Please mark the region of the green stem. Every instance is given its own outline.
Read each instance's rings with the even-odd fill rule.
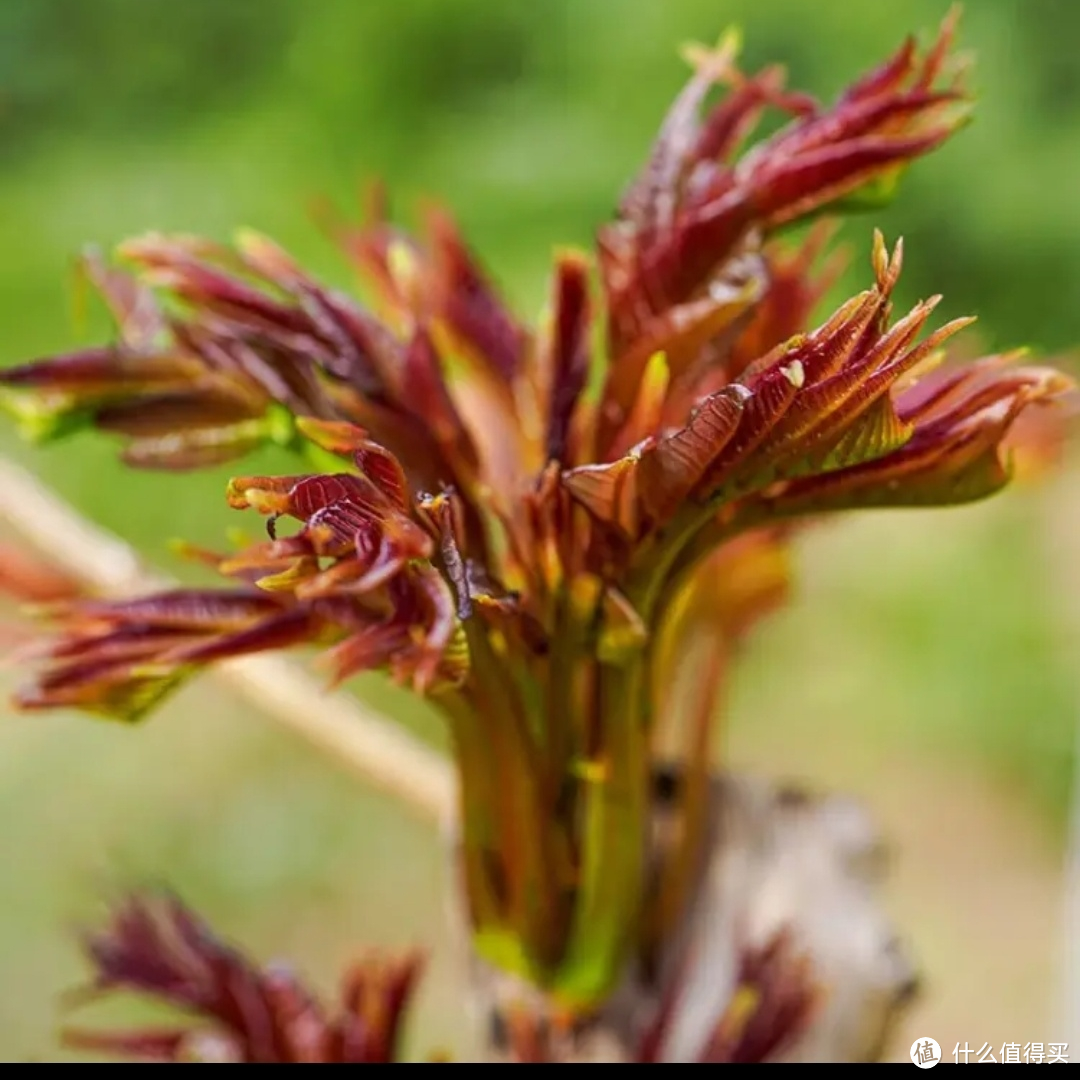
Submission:
[[[601,667],[599,701],[600,754],[595,763],[597,774],[585,782],[582,828],[582,867],[572,936],[552,993],[564,1003],[583,1010],[599,1004],[616,986],[634,943],[638,927],[645,862],[648,803],[648,772],[643,660],[638,656],[626,665]]]
[[[471,926],[482,934],[498,936],[505,932],[502,899],[499,894],[499,883],[491,877],[499,862],[498,838],[494,820],[497,810],[496,794],[492,786],[498,770],[477,710],[456,691],[442,695],[437,702],[447,716],[452,738],[459,783],[460,858],[466,900]]]
[[[770,504],[758,500],[742,508],[726,521],[719,521],[719,508],[713,504],[694,508],[682,522],[675,521],[676,532],[658,545],[633,576],[633,583],[627,593],[644,622],[651,627],[657,624],[657,617],[666,605],[666,599],[698,562],[733,536],[761,525],[780,516]]]
[[[497,799],[500,867],[505,878],[505,922],[513,935],[494,942],[477,941],[478,946],[495,965],[513,968],[542,984],[564,948],[552,902],[553,890],[565,875],[558,860],[557,823],[550,819],[544,797],[544,763],[530,732],[512,669],[493,652],[485,629],[469,620],[469,645],[474,665],[473,676],[483,698],[477,703],[483,735],[491,744],[492,785]]]

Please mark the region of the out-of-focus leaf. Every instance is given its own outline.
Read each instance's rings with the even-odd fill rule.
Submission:
[[[313,1063],[396,1063],[403,1018],[422,966],[417,953],[392,960],[373,956],[351,968],[343,982],[337,1013],[329,1015],[290,971],[281,967],[259,968],[222,941],[175,897],[133,895],[119,906],[108,929],[89,936],[85,946],[95,970],[93,983],[79,998],[119,991],[136,991],[183,1010],[191,1017],[186,1026],[164,1031],[99,1032],[68,1029],[63,1038],[70,1047],[152,1062]]]

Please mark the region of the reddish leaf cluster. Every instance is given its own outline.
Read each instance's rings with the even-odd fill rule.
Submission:
[[[802,326],[836,267],[814,276],[815,258],[828,237],[819,229],[795,252],[768,239],[774,228],[831,207],[941,143],[967,108],[956,82],[944,85],[952,22],[924,58],[909,40],[890,61],[852,86],[830,110],[783,88],[779,68],[745,76],[735,66],[732,42],[693,56],[697,71],[667,117],[646,167],[622,200],[618,220],[602,229],[597,247],[609,342],[599,402],[584,393],[594,366],[587,262],[575,253],[556,263],[549,319],[532,332],[510,315],[447,217],[433,214],[427,246],[388,224],[380,209],[367,229],[344,229],[341,241],[382,302],[382,318],[313,279],[267,239],[245,233],[234,250],[197,239],[150,237],[120,248],[139,276],[87,263],[118,322],[116,344],[6,370],[0,379],[24,417],[61,431],[84,419],[126,438],[125,459],[143,467],[186,468],[235,457],[270,439],[316,455],[322,469],[308,476],[241,478],[230,486],[230,504],[301,521],[301,532],[213,562],[223,571],[271,594],[167,595],[139,604],[77,606],[62,613],[74,636],[51,654],[52,668],[21,700],[28,706],[75,705],[134,714],[193,667],[228,655],[301,643],[333,643],[328,662],[339,680],[366,667],[386,667],[421,690],[459,685],[466,676],[465,615],[479,617],[482,633],[508,636],[534,678],[544,679],[552,639],[564,632],[566,596],[579,598],[578,622],[598,619],[601,646],[646,637],[655,616],[643,599],[659,566],[686,567],[732,532],[768,520],[853,506],[959,502],[989,494],[1008,479],[999,448],[1010,425],[1029,403],[1057,396],[1067,382],[1047,369],[1006,370],[1000,357],[911,385],[913,375],[966,320],[956,320],[918,340],[936,301],[927,301],[890,326],[890,301],[901,259],[874,243],[875,284],[808,334]],[[740,145],[769,106],[792,114],[789,126],[740,155]],[[707,93],[720,81],[730,93],[701,116]]]
[[[115,909],[109,927],[86,938],[86,949],[95,973],[92,986],[71,996],[80,1004],[109,993],[136,992],[183,1011],[191,1019],[183,1026],[114,1032],[67,1028],[63,1040],[69,1048],[154,1062],[283,1063],[394,1063],[400,1060],[402,1030],[423,964],[415,954],[393,959],[373,956],[350,968],[343,982],[338,1013],[329,1016],[288,969],[278,965],[259,968],[219,937],[175,896],[134,894]],[[763,948],[746,952],[731,1001],[698,1059],[703,1063],[766,1062],[796,1041],[812,1017],[817,994],[806,965],[782,933]],[[560,1063],[582,1033],[555,1026],[524,1006],[507,1014],[500,1043],[513,1063]],[[677,984],[638,1047],[636,1063],[654,1063],[679,994]]]
[[[1008,430],[1030,406],[1059,398],[1071,384],[1051,369],[1012,366],[1015,354],[930,371],[965,319],[930,329],[935,297],[896,319],[891,307],[902,255],[874,237],[872,284],[813,330],[806,326],[837,266],[816,267],[829,227],[814,226],[800,247],[784,243],[777,231],[891,192],[900,170],[955,132],[968,108],[952,65],[950,20],[925,56],[910,41],[828,107],[784,89],[778,69],[741,73],[730,41],[692,56],[696,71],[664,123],[649,160],[597,242],[598,301],[590,293],[590,260],[574,252],[556,260],[547,315],[534,329],[517,321],[446,215],[433,214],[424,241],[393,228],[380,207],[364,228],[342,228],[342,244],[373,290],[379,314],[316,281],[270,241],[245,233],[232,249],[188,238],[153,237],[122,246],[133,275],[90,265],[118,320],[115,344],[6,370],[0,385],[33,432],[58,434],[87,423],[123,435],[127,461],[144,467],[185,468],[235,457],[269,440],[305,455],[305,473],[233,480],[229,503],[269,515],[270,539],[234,554],[202,556],[242,587],[220,593],[180,591],[132,602],[78,602],[62,608],[63,635],[45,648],[44,672],[19,698],[24,707],[72,706],[134,719],[199,666],[242,653],[302,644],[319,645],[336,679],[376,667],[433,694],[449,719],[462,783],[463,859],[471,916],[490,958],[587,1007],[608,994],[631,950],[649,947],[679,915],[700,826],[712,717],[729,653],[755,618],[783,594],[785,540],[793,522],[846,507],[951,504],[991,495],[1009,479]],[[642,911],[649,777],[657,746],[672,744],[689,771],[677,814],[682,849],[670,858],[671,880]],[[741,147],[765,109],[781,109],[789,123],[745,151]],[[710,646],[690,689],[678,670],[704,641]],[[300,523],[294,535],[278,535],[280,517]]]
[[[47,648],[52,667],[19,699],[25,708],[71,706],[136,720],[189,671],[224,658],[314,642],[331,644],[322,658],[337,682],[358,671],[387,665],[401,681],[410,680],[418,689],[459,684],[465,673],[464,643],[450,584],[426,561],[436,552],[435,540],[408,513],[408,492],[402,471],[391,456],[346,425],[357,474],[238,478],[230,484],[229,504],[272,514],[269,528],[284,515],[303,523],[295,536],[269,539],[230,558],[199,553],[225,573],[245,583],[232,590],[179,590],[119,603],[80,599],[51,608],[68,630],[64,640]],[[444,499],[424,499],[437,524]],[[341,439],[340,428],[323,425],[318,434]]]
[[[187,1026],[166,1029],[113,1032],[67,1030],[64,1037],[67,1046],[156,1062],[301,1063],[392,1063],[398,1061],[402,1023],[422,965],[417,955],[393,959],[372,957],[354,966],[344,978],[337,1015],[326,1013],[289,970],[279,967],[258,968],[225,943],[173,896],[135,896],[118,908],[108,929],[88,937],[87,950],[95,969],[95,982],[80,998],[118,991],[139,992],[178,1008],[194,1018]]]
[[[1071,387],[1069,381],[1052,369],[1001,370],[1010,357],[995,357],[894,392],[901,380],[934,358],[943,342],[973,320],[958,319],[918,339],[939,298],[921,303],[890,327],[890,296],[900,274],[901,246],[889,257],[879,234],[874,248],[875,286],[849,301],[819,328],[788,340],[748,366],[736,380],[698,402],[684,427],[667,434],[648,435],[617,461],[571,470],[565,477],[571,492],[596,516],[636,542],[667,524],[690,503],[692,515],[723,506],[729,519],[744,511],[752,523],[762,515],[787,516],[855,506],[961,502],[993,493],[1009,479],[998,450],[1007,429],[1029,403],[1055,397]]]
[[[963,119],[967,108],[958,84],[937,88],[946,68],[954,21],[949,19],[929,55],[920,59],[910,38],[891,60],[850,87],[831,110],[824,110],[808,95],[783,93],[783,70],[771,67],[749,78],[734,68],[731,39],[714,52],[695,52],[696,73],[667,116],[646,168],[623,199],[619,220],[600,232],[600,254],[608,302],[612,365],[602,407],[600,451],[609,450],[635,399],[642,370],[651,353],[663,349],[687,399],[704,368],[722,364],[729,379],[738,376],[739,348],[725,363],[719,354],[731,345],[730,325],[770,289],[789,291],[783,273],[770,282],[769,259],[761,254],[761,236],[781,225],[806,217],[871,184],[892,181],[905,164],[941,144]],[[792,123],[738,158],[739,147],[770,104],[795,115]],[[732,92],[701,119],[699,113],[714,83],[728,82]],[[787,336],[778,325],[771,336],[766,348]],[[802,325],[789,322],[791,334]]]

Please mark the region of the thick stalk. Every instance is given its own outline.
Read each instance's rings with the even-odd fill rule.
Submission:
[[[558,872],[552,822],[545,813],[542,756],[529,734],[527,719],[511,670],[493,651],[485,629],[474,625],[468,633],[473,666],[473,679],[480,696],[473,701],[481,715],[483,731],[491,746],[492,785],[496,793],[499,835],[499,861],[505,880],[505,921],[510,935],[477,936],[477,949],[488,961],[543,985],[563,949],[550,903],[550,885]]]
[[[623,973],[637,931],[644,874],[648,804],[647,718],[643,657],[639,655],[623,665],[600,665],[598,697],[600,752],[584,788],[581,828],[582,868],[571,942],[554,988],[555,996],[567,1005],[584,1010],[597,1006],[617,983]]]
[[[575,825],[581,779],[579,765],[585,754],[585,716],[576,685],[583,659],[587,654],[587,625],[579,615],[564,588],[556,597],[555,616],[543,703],[543,740],[546,757],[543,797],[555,862],[555,872],[547,885],[553,907],[552,935],[560,941],[559,960],[566,947],[571,928],[578,885],[578,867],[581,853]]]
[[[441,696],[438,703],[446,714],[453,741],[454,756],[459,778],[458,789],[459,853],[470,925],[482,934],[500,936],[506,933],[500,882],[492,878],[499,866],[498,797],[493,785],[499,771],[480,716],[470,702],[455,691]]]

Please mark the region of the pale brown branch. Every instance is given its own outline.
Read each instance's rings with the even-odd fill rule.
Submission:
[[[215,675],[270,717],[343,762],[376,787],[397,798],[428,821],[439,823],[448,820],[454,806],[454,778],[449,763],[383,715],[345,694],[329,692],[290,661],[271,656],[252,656],[224,662],[213,669]],[[20,466],[0,458],[0,517],[46,558],[96,593],[117,598],[175,586],[169,579],[149,572],[129,546],[85,519]]]

